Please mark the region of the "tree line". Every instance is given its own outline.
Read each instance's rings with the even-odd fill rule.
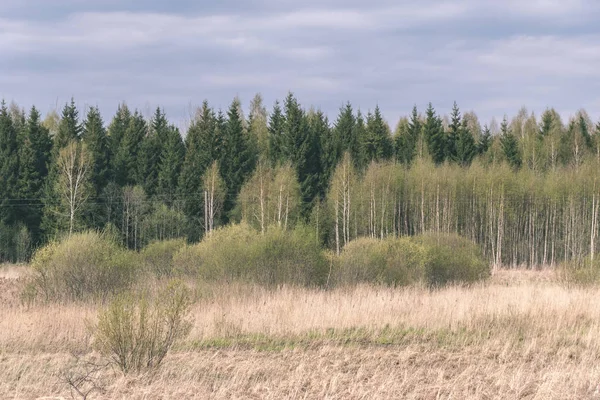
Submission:
[[[63,106],[62,113],[51,112],[43,118],[35,106],[26,112],[15,105],[0,105],[0,260],[27,260],[33,249],[58,236],[86,229],[111,230],[128,248],[139,249],[152,241],[183,237],[194,243],[217,227],[244,219],[264,233],[272,224],[287,229],[302,223],[313,227],[318,242],[338,252],[352,239],[365,236],[413,235],[431,231],[460,233],[477,241],[495,264],[549,264],[594,253],[598,231],[597,216],[600,198],[595,176],[600,160],[600,124],[594,125],[585,111],[580,111],[565,124],[556,110],[548,109],[539,118],[523,109],[513,119],[482,126],[474,112],[462,114],[456,102],[449,116],[439,115],[431,104],[421,114],[415,106],[409,116],[401,118],[393,131],[385,121],[378,106],[365,114],[346,103],[332,123],[322,111],[304,108],[291,93],[268,112],[259,94],[251,101],[247,118],[237,97],[226,111],[216,110],[206,101],[198,108],[184,136],[159,107],[150,119],[122,103],[107,125],[97,107],[88,107],[81,116],[73,100]]]

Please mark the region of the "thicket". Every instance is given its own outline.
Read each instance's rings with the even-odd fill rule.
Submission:
[[[420,284],[436,287],[454,283],[471,283],[486,279],[490,274],[490,263],[485,260],[477,246],[471,241],[453,234],[429,234],[414,237],[388,238],[381,240],[370,238],[362,238],[351,242],[342,250],[334,275],[334,283],[344,285],[353,285],[359,283],[376,283],[397,286]]]
[[[184,247],[175,256],[173,261],[175,270],[187,275],[197,277],[203,281],[218,282],[244,281],[269,286],[288,284],[307,286],[321,286],[326,283],[329,265],[322,250],[311,231],[304,227],[297,227],[293,230],[286,231],[276,226],[270,227],[263,235],[247,224],[243,223],[215,230],[198,244]]]

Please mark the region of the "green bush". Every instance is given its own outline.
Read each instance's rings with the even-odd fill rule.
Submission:
[[[170,277],[173,273],[173,257],[181,248],[185,246],[185,239],[171,239],[173,240],[157,241],[151,243],[140,252],[140,256],[145,270],[153,274],[158,277]]]
[[[334,274],[334,283],[344,285],[351,285],[363,282],[401,286],[419,283],[424,283],[430,286],[441,286],[452,283],[468,283],[487,278],[490,272],[489,264],[484,261],[478,247],[472,242],[457,235],[426,235],[414,237],[390,238],[382,240],[367,238],[359,238],[346,245],[340,255]]]
[[[189,291],[184,284],[178,281],[173,281],[152,300],[148,300],[146,296],[137,297],[130,293],[121,294],[111,302],[107,309],[100,312],[97,326],[93,327],[94,335],[94,348],[107,357],[125,373],[137,372],[158,367],[161,363],[175,342],[186,337],[190,332],[192,324],[187,318],[190,311],[191,303]]]
[[[425,256],[424,248],[409,238],[390,238],[382,240],[367,238],[361,238],[351,242],[345,246],[339,258],[339,262],[334,275],[336,284],[351,285],[359,283],[378,283],[399,286],[407,285],[418,282],[422,279],[423,275]]]
[[[174,258],[175,269],[183,273],[195,275],[206,281],[232,282],[237,280],[253,282],[269,286],[287,283],[307,286],[314,285],[322,285],[326,282],[328,271],[328,263],[322,251],[310,231],[301,226],[291,231],[284,231],[272,226],[263,236],[247,224],[243,223],[218,229],[197,245],[187,246],[180,250]]]
[[[436,235],[433,234],[416,237],[415,240],[426,247],[425,278],[428,285],[436,287],[454,283],[470,283],[487,278],[490,274],[490,264],[485,261],[479,248],[475,243],[467,239],[456,234],[444,234]]]
[[[111,240],[96,232],[85,232],[67,237],[61,241],[52,242],[37,251],[34,256],[31,263],[34,273],[28,289],[29,293],[42,296],[46,301],[67,300],[82,300],[90,298],[104,298],[109,295],[118,293],[129,287],[134,281],[136,268],[139,263],[138,255],[121,247]]]
[[[589,257],[582,259],[576,259],[560,264],[558,268],[558,276],[560,281],[568,286],[591,286],[600,283],[600,260],[596,259],[593,260]]]

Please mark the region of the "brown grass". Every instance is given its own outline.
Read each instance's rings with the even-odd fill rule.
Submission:
[[[95,377],[104,384],[105,392],[89,398],[145,399],[172,398],[241,398],[264,399],[299,398],[360,399],[383,398],[433,399],[497,399],[514,398],[543,399],[600,398],[600,289],[565,288],[555,283],[551,272],[513,272],[499,271],[488,284],[467,288],[454,287],[436,291],[419,288],[398,289],[364,286],[325,292],[284,287],[274,291],[237,285],[201,289],[204,295],[194,308],[195,325],[190,337],[173,352],[158,371],[141,376],[125,377],[110,369]],[[91,305],[37,306],[28,309],[15,303],[0,304],[0,398],[70,397],[69,390],[60,377],[72,358],[70,353],[81,353],[86,359],[97,357],[89,351],[90,338],[84,320],[93,322],[98,307]]]

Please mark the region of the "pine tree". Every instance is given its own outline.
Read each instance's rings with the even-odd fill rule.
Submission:
[[[10,225],[16,222],[16,217],[17,211],[15,198],[18,193],[17,183],[18,183],[19,162],[17,142],[17,134],[5,102],[3,100],[0,104],[0,225]]]
[[[252,173],[256,164],[256,154],[252,152],[247,133],[244,131],[243,122],[240,112],[240,106],[239,101],[236,97],[232,103],[228,111],[227,116],[228,116],[224,132],[220,164],[221,174],[227,188],[227,192],[224,204],[224,223],[228,222],[231,218],[237,196],[246,180]]]
[[[477,152],[481,155],[486,153],[490,147],[492,138],[491,137],[491,132],[488,126],[486,125],[485,125],[481,136],[479,141],[477,145]]]
[[[183,211],[186,217],[187,225],[186,231],[189,242],[199,241],[204,230],[204,205],[202,181],[202,176],[213,160],[212,140],[215,134],[216,125],[215,116],[207,101],[204,101],[202,107],[188,129],[185,144],[186,150],[179,180],[179,191],[183,204]]]
[[[54,140],[53,147],[53,158],[56,159],[61,149],[70,144],[72,140],[79,140],[83,130],[81,125],[79,122],[79,114],[73,98],[72,98],[70,103],[65,104],[59,124],[57,132],[53,139]]]
[[[389,128],[383,119],[380,110],[378,106],[376,106],[374,113],[369,115],[367,119],[366,136],[364,142],[365,153],[367,164],[374,160],[377,161],[381,161],[390,159],[393,153],[393,142]]]
[[[444,162],[446,155],[446,142],[441,119],[437,116],[431,103],[429,103],[426,113],[426,120],[423,129],[424,136],[428,146],[429,151],[433,161],[438,165]]]
[[[176,194],[180,172],[185,155],[185,147],[179,129],[174,126],[170,126],[167,132],[168,136],[162,146],[162,150],[158,167],[158,192],[167,205],[172,205]]]
[[[508,127],[508,122],[506,116],[501,125],[501,132],[500,143],[504,154],[509,165],[514,169],[519,169],[522,164],[522,158],[517,139]]]

